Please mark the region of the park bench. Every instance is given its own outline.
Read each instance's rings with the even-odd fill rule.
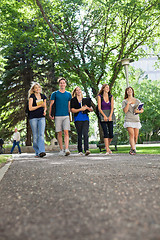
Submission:
[[[111,143],[110,145],[114,145],[115,147],[115,151],[119,150],[117,149],[118,135],[119,134],[115,133]],[[104,142],[98,142],[97,145],[98,148],[99,146],[100,152],[101,152],[103,148],[104,150],[105,146]]]

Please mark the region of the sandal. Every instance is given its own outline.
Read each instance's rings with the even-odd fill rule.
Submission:
[[[105,155],[109,155],[111,153],[107,152],[106,151]]]
[[[135,149],[131,150],[133,151],[133,155],[137,154],[136,153],[136,150]]]
[[[109,148],[109,154],[112,154],[112,152]]]
[[[131,149],[129,153],[131,155],[135,155],[136,154],[136,150],[135,149]]]

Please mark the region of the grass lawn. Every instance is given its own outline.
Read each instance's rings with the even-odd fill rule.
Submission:
[[[143,145],[139,146],[137,144],[136,148],[137,154],[160,154],[160,146],[141,146]],[[113,151],[113,153],[129,153],[130,149],[130,148],[129,144],[128,146],[124,145],[119,145],[117,146],[118,150],[119,151]],[[98,153],[100,152],[98,148],[96,149],[90,149],[91,153]],[[112,150],[114,150],[115,149],[113,145],[111,145],[110,148]]]
[[[0,167],[4,166],[2,165],[5,164],[10,157],[9,155],[0,155]]]

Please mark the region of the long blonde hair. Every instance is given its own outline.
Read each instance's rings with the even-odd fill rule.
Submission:
[[[32,84],[28,92],[28,100],[31,94],[35,93],[34,88],[37,84],[40,88],[42,93],[42,89],[39,83],[37,82],[32,82]]]
[[[77,97],[76,92],[77,88],[78,88],[82,89],[78,86],[76,86],[72,92],[72,98],[75,97]],[[83,95],[82,93],[82,97],[83,99]]]

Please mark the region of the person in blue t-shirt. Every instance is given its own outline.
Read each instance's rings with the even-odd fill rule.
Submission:
[[[70,121],[69,117],[70,107],[71,93],[70,93],[65,90],[66,86],[66,79],[62,77],[58,79],[59,86],[59,90],[52,93],[50,100],[51,100],[50,105],[49,117],[53,120],[54,118],[55,120],[55,131],[56,131],[58,135],[57,136],[60,149],[59,155],[64,155],[63,147],[62,132],[63,130],[64,132],[65,152],[65,156],[70,155],[69,146],[69,139]],[[54,104],[55,101],[55,116],[51,116],[52,109],[52,105]]]
[[[71,106],[71,112],[75,113],[74,114],[74,118],[75,126],[77,131],[78,137],[78,151],[80,155],[83,155],[82,144],[82,135],[84,138],[84,149],[85,155],[89,155],[90,154],[89,147],[88,138],[89,138],[88,134],[89,130],[89,118],[88,113],[94,110],[92,109],[91,104],[91,99],[89,98],[83,98],[82,92],[80,87],[77,86],[73,91],[72,93]]]

